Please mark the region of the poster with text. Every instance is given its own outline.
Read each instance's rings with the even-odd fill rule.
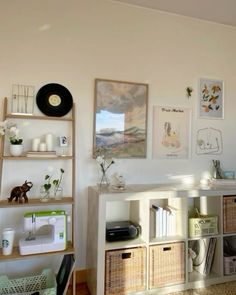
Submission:
[[[168,159],[184,159],[190,157],[190,141],[191,119],[191,110],[188,108],[172,107],[158,106],[154,106],[153,123],[153,158]]]

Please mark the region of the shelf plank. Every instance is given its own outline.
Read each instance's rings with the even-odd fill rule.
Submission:
[[[13,252],[11,255],[7,255],[5,256],[1,254],[0,255],[0,261],[3,262],[3,261],[20,260],[36,258],[42,256],[60,255],[71,254],[75,253],[75,250],[71,242],[69,242],[68,241],[66,250],[53,252],[42,253],[26,255],[20,255],[18,246],[13,248]]]
[[[27,115],[13,114],[7,113],[5,117],[7,118],[24,119],[42,120],[47,120],[64,121],[73,121],[73,118],[71,117],[54,117],[48,116],[32,115]]]
[[[105,246],[105,250],[113,250],[117,249],[126,248],[139,247],[146,246],[146,244],[142,238],[138,237],[138,238],[130,240],[123,241],[107,242],[106,242]]]
[[[59,205],[74,204],[73,198],[71,197],[64,197],[60,200],[56,200],[52,198],[47,201],[48,202],[43,202],[38,198],[29,198],[29,202],[27,203],[21,203],[21,204],[14,202],[10,202],[9,204],[8,200],[4,200],[0,201],[0,208],[4,208],[23,207],[40,206]]]
[[[42,157],[38,156],[33,157],[21,156],[2,156],[1,159],[8,160],[69,160],[75,158],[72,156],[65,156],[49,157],[51,156],[45,157],[46,156]]]

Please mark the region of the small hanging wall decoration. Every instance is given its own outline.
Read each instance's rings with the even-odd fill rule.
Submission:
[[[221,154],[223,150],[222,134],[220,130],[210,127],[205,127],[207,128],[200,129],[197,131],[196,150],[196,154],[200,155],[207,154]]]

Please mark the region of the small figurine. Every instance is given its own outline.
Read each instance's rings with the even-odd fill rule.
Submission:
[[[121,174],[115,173],[112,176],[112,185],[114,189],[123,190],[125,189],[125,181],[124,177]]]
[[[32,188],[33,184],[32,182],[27,182],[27,179],[21,186],[17,186],[12,189],[11,194],[9,199],[8,197],[8,202],[12,202],[15,198],[15,202],[24,203],[28,203],[28,198],[26,194],[31,188]]]
[[[212,160],[213,164],[213,178],[218,179],[223,179],[224,177],[223,172],[220,166],[220,161],[218,160]]]

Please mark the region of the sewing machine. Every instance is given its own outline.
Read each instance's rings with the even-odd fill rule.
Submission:
[[[24,231],[30,232],[29,233],[28,237],[19,240],[19,250],[21,255],[25,255],[32,254],[50,252],[57,251],[61,251],[66,249],[66,234],[67,216],[65,210],[59,210],[57,211],[51,211],[29,212],[24,214]]]

